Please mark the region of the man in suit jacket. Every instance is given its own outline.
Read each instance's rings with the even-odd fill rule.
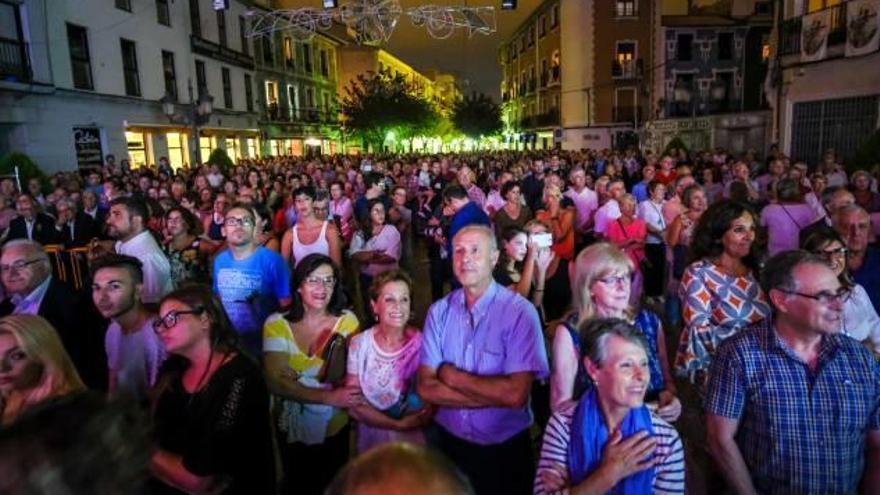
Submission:
[[[0,304],[0,317],[10,314],[28,314],[42,316],[53,325],[85,384],[91,389],[106,390],[108,374],[104,346],[105,323],[95,309],[90,297],[86,297],[52,275],[50,260],[42,247],[34,241],[17,239],[5,243],[0,254],[0,279],[8,298]]]
[[[35,241],[43,245],[59,243],[60,237],[52,217],[37,211],[36,201],[27,193],[20,193],[16,200],[16,209],[19,216],[11,221],[7,235],[5,240],[26,239]]]
[[[79,247],[86,246],[93,238],[97,237],[97,231],[94,220],[87,214],[75,211],[75,206],[72,201],[62,198],[56,202],[56,208],[57,218],[55,224],[59,237],[59,241],[67,248]]]
[[[103,207],[99,204],[99,197],[94,191],[86,190],[81,194],[82,206],[82,213],[88,216],[92,219],[95,229],[97,235],[103,238],[106,238],[103,232],[107,213],[107,209]]]

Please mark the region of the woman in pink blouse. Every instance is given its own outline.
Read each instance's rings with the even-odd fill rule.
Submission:
[[[641,271],[640,266],[645,257],[645,243],[647,235],[647,226],[645,221],[635,217],[637,203],[635,198],[630,194],[625,194],[619,200],[621,216],[615,221],[609,223],[607,234],[609,241],[620,248],[632,260],[634,268],[634,278],[630,298],[632,304],[637,303],[641,295],[642,282],[644,275]]]

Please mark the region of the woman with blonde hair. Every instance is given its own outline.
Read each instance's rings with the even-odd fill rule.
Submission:
[[[648,343],[649,365],[651,374],[646,400],[658,404],[657,414],[668,421],[675,421],[679,416],[681,409],[668,361],[663,328],[659,316],[646,309],[638,310],[630,305],[631,280],[635,267],[630,257],[617,247],[607,242],[600,242],[583,249],[573,264],[571,270],[573,310],[558,326],[554,334],[552,350],[551,409],[556,411],[572,400],[578,400],[583,393],[592,386],[579,357],[582,351],[580,337],[577,329],[588,320],[596,318],[619,318],[631,323],[642,333]]]
[[[46,400],[87,390],[62,344],[57,332],[48,321],[39,316],[20,314],[0,318],[0,414],[0,425],[10,424],[21,414],[35,405]]]

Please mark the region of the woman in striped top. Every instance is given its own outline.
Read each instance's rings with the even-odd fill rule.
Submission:
[[[681,441],[675,429],[648,409],[643,402],[650,379],[646,343],[640,332],[624,320],[604,318],[591,320],[581,327],[581,338],[587,353],[581,355],[587,371],[595,384],[579,401],[554,412],[546,428],[536,476],[534,493],[539,495],[577,493],[652,494],[683,494],[685,489],[684,455]]]

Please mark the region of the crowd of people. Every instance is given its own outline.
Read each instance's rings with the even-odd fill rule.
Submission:
[[[0,178],[0,493],[386,493],[502,494],[674,493],[809,494],[880,493],[880,192],[880,167],[848,172],[832,150],[812,168],[771,149],[764,159],[717,150],[652,153],[629,149],[417,155],[246,158],[227,171],[214,164],[171,170],[166,161],[136,170],[108,155],[104,168],[31,179],[20,186],[11,178]]]

